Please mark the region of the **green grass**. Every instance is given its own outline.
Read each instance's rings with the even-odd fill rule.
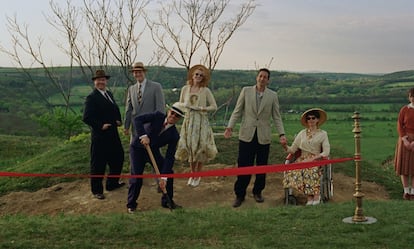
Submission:
[[[195,248],[318,248],[340,249],[347,248],[363,249],[394,248],[411,248],[414,235],[413,223],[414,213],[409,211],[412,207],[412,203],[400,201],[373,201],[364,203],[365,216],[377,218],[377,222],[369,225],[343,223],[344,218],[353,216],[356,203],[350,202],[333,205],[329,204],[312,207],[299,206],[293,207],[276,207],[267,209],[247,208],[234,209],[221,207],[213,207],[202,209],[184,209],[171,212],[165,210],[157,211],[140,212],[134,215],[124,214],[92,215],[25,216],[21,215],[0,217],[0,248],[89,248]]]
[[[135,215],[120,214],[92,215],[65,215],[49,216],[5,215],[0,217],[0,248],[408,248],[414,235],[414,227],[411,222],[414,218],[414,213],[409,211],[413,203],[401,201],[401,183],[394,173],[392,165],[383,162],[393,156],[396,138],[395,121],[362,121],[361,145],[362,161],[362,179],[376,182],[384,186],[395,200],[385,201],[363,201],[364,215],[376,217],[379,222],[369,225],[343,223],[342,219],[353,215],[356,203],[352,202],[335,204],[331,203],[314,207],[295,206],[289,207],[280,206],[267,209],[260,209],[243,207],[235,210],[230,207],[210,207],[203,209],[185,209],[172,212],[162,210],[139,212]],[[89,134],[82,134],[67,142],[51,138],[8,136],[0,136],[0,171],[8,171],[44,173],[89,173]],[[354,146],[353,119],[345,121],[329,121],[323,127],[329,134],[333,158],[350,157],[354,156]],[[74,179],[46,178],[4,178],[0,179],[0,194],[21,190],[32,191],[63,181],[69,181]],[[216,143],[219,149],[218,157],[211,163],[235,164],[237,157],[238,141],[236,136],[227,140],[220,136],[216,136]],[[285,155],[275,134],[271,148],[269,163],[282,163]],[[286,133],[291,144],[293,137],[302,127],[297,120],[285,122]],[[334,165],[334,171],[354,176],[354,161]],[[122,135],[126,158],[124,172],[128,170],[128,138]],[[185,169],[183,164],[177,163],[175,167],[177,172]]]
[[[48,137],[19,136],[5,135],[0,135],[0,170],[26,161],[41,154],[46,152],[57,145],[59,143],[59,139]]]

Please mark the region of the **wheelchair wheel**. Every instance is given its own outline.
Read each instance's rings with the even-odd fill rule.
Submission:
[[[324,202],[326,202],[333,197],[333,183],[332,170],[332,166],[330,165],[326,165],[325,167],[324,165],[321,181],[321,197]]]
[[[291,194],[289,194],[289,188],[286,188],[285,191],[285,205],[297,205],[297,200],[295,196]]]
[[[287,200],[287,204],[290,205],[297,205],[297,201],[296,197],[292,195],[288,195]]]

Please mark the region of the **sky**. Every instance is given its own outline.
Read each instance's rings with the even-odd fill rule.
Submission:
[[[316,71],[321,72],[366,73],[387,73],[414,69],[414,1],[410,0],[257,0],[258,6],[246,22],[233,36],[226,46],[216,69],[257,69],[257,67],[267,67],[272,70],[300,72]],[[46,45],[45,53],[48,53],[54,65],[65,65],[67,58],[62,57],[54,44],[56,37],[55,32],[45,20],[44,14],[50,14],[49,0],[0,0],[1,7],[0,14],[0,45],[7,48],[10,46],[10,38],[6,26],[6,16],[16,16],[19,22],[28,23],[31,34],[44,38]],[[142,51],[150,51],[141,54],[139,59],[145,63],[149,60],[152,49],[151,40],[149,36],[141,44]],[[0,67],[15,66],[7,55],[0,53]],[[238,6],[243,0],[232,0],[232,6]],[[156,4],[150,4],[147,8],[153,8]],[[169,66],[178,66],[171,62]]]

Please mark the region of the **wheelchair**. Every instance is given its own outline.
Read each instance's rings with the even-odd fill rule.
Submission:
[[[320,191],[321,201],[324,203],[328,202],[333,196],[334,192],[333,183],[333,174],[332,167],[331,163],[326,165],[322,166],[321,165],[322,169],[320,180]],[[285,197],[284,199],[285,205],[297,205],[298,201],[294,194],[293,193],[293,189],[291,188],[285,188]],[[299,156],[300,158],[300,151],[299,149],[296,153],[292,154],[291,153],[286,157],[285,164],[289,164],[295,162],[295,161]],[[328,159],[330,158],[326,158],[324,159]]]

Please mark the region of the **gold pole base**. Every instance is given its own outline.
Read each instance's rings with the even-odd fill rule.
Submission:
[[[377,219],[372,217],[363,217],[366,218],[360,221],[358,220],[359,221],[354,220],[354,217],[352,216],[350,217],[345,218],[342,220],[344,223],[355,224],[372,224],[377,222]]]

